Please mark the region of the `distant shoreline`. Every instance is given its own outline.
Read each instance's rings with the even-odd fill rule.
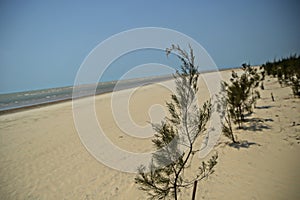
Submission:
[[[0,115],[2,115],[14,113],[32,109],[40,108],[51,105],[65,102],[73,100],[72,96],[71,96],[64,99],[59,99],[51,101],[41,102],[34,104],[30,105],[26,105],[18,107],[5,109],[4,110],[0,110]],[[137,81],[133,83],[120,89],[118,90],[121,90],[128,89],[137,87],[138,83],[142,83],[142,85],[149,85],[169,80],[173,78],[174,77],[170,74],[171,75],[166,75],[154,77],[147,77],[130,79],[121,81]],[[214,72],[219,71],[226,71],[239,69],[239,67],[232,67],[230,68],[225,68],[217,70],[209,70],[204,72],[200,72],[200,74],[205,74]],[[115,85],[110,89],[102,92],[96,93],[97,96],[105,94],[110,93],[115,90]],[[92,95],[85,95],[87,96],[82,96],[75,99],[78,99],[85,98],[90,96]],[[65,86],[67,87],[63,87],[61,88],[74,87],[72,86]],[[119,81],[111,81],[111,83],[115,82],[116,83]],[[103,83],[107,83],[109,82],[105,82]],[[53,89],[55,88],[50,88]]]
[[[0,115],[9,114],[32,109],[39,108],[55,104],[57,104],[73,100],[72,92],[69,94],[72,95],[64,98],[41,102],[35,103],[13,107],[6,109],[0,110]],[[124,80],[121,81],[125,81],[119,85],[118,86],[118,90],[123,90],[127,89],[134,88],[140,85],[147,85],[154,84],[159,82],[166,81],[172,79],[172,75],[164,76],[153,77],[139,78]],[[95,95],[97,96],[100,95],[110,93],[115,90],[115,87],[118,81],[110,81],[112,82],[107,82],[99,83],[100,88],[101,84],[109,84],[109,86],[104,88],[101,88],[100,92],[98,87],[97,86]],[[74,98],[79,99],[88,97],[93,95],[83,95],[79,97]],[[86,87],[88,92],[92,87],[88,85],[83,85],[83,87]],[[73,86],[68,86],[66,87],[61,87],[64,88],[69,88]],[[61,89],[59,88],[52,88],[48,90],[57,89]],[[44,91],[42,90],[35,90],[38,91]],[[18,93],[12,93],[15,94],[20,94]],[[21,92],[19,93],[23,93],[25,92]],[[73,87],[72,90],[73,92]],[[28,93],[30,92],[29,90]]]

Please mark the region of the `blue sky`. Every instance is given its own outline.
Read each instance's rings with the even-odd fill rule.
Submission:
[[[162,27],[176,30],[193,38],[203,46],[215,61],[218,66],[238,66],[245,61],[254,64],[258,64],[294,53],[300,54],[300,39],[299,12],[300,4],[296,1],[259,0],[245,1],[177,1],[173,0],[129,1],[70,1],[47,1],[41,0],[29,1],[0,0],[0,93],[21,91],[72,85],[75,79],[76,73],[84,59],[95,46],[112,35],[134,28],[143,27]],[[105,80],[115,79],[121,76],[125,69],[120,70],[122,62],[107,74]],[[153,62],[162,61],[165,55],[162,51],[160,56],[153,52]],[[142,63],[146,61],[136,57]]]

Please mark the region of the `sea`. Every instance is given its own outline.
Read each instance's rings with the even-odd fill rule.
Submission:
[[[78,86],[81,91],[76,93],[76,98],[73,94],[73,86],[53,88],[20,92],[4,94],[0,94],[0,115],[6,113],[12,112],[29,108],[42,106],[70,100],[89,96],[93,94],[97,95],[125,89],[134,88],[143,85],[147,85],[165,81],[172,79],[174,75],[160,75],[162,76],[147,77],[130,79],[97,83],[96,91],[94,92],[95,84]],[[223,66],[225,67],[219,67],[219,71],[227,70],[232,69],[237,69],[238,67]],[[216,71],[214,70],[205,70],[200,73],[206,73]]]
[[[0,94],[0,114],[16,111],[23,109],[41,106],[60,102],[67,101],[72,99],[73,90],[73,86],[66,87],[62,87],[46,89],[28,91],[12,93],[4,94]],[[97,83],[96,91],[93,94],[97,95],[111,92],[117,90],[122,90],[132,88],[143,85],[147,85],[168,80],[172,78],[172,75],[166,75],[162,76],[142,78],[138,78],[126,80],[117,81],[103,82]],[[75,98],[80,98],[84,97],[89,96],[94,89],[94,84],[92,85],[85,85],[80,88],[80,95],[77,94]]]

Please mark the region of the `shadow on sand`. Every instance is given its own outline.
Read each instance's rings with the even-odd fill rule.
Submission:
[[[262,146],[259,144],[254,142],[242,141],[238,141],[240,142],[232,143],[234,142],[228,143],[229,146],[237,149],[244,148],[248,148],[253,145]]]
[[[254,108],[259,109],[268,109],[274,107],[272,106],[257,106]]]
[[[265,129],[270,129],[270,126],[265,124],[264,122],[273,122],[273,119],[269,118],[268,119],[258,118],[252,118],[250,119],[245,119],[245,123],[242,127],[243,130],[252,131],[263,131]]]

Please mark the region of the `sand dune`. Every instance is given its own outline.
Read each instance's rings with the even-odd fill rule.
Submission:
[[[122,172],[110,168],[99,162],[89,153],[81,142],[74,125],[71,101],[58,104],[4,115],[0,116],[0,191],[1,199],[145,199],[145,194],[138,190],[134,182],[135,174]],[[265,84],[265,90],[261,92],[261,98],[258,102],[254,114],[249,117],[250,121],[245,124],[247,130],[235,130],[239,139],[248,141],[251,145],[247,148],[237,148],[231,147],[227,144],[228,140],[222,136],[214,151],[219,151],[219,162],[213,175],[198,185],[197,199],[300,199],[300,164],[299,160],[300,148],[300,100],[291,96],[291,89],[287,87],[283,88],[274,79],[267,77]],[[111,110],[111,94],[105,94],[96,97],[96,113],[100,124],[110,140],[117,146],[132,152],[148,152],[153,148],[149,139],[136,138],[123,133],[115,122]],[[143,127],[149,119],[149,110],[153,104],[164,105],[170,96],[170,91],[158,84],[154,84],[137,89],[133,94],[129,102],[129,109],[133,121]],[[199,92],[201,101],[208,99],[209,94],[202,79]],[[191,189],[183,192],[183,199],[190,199]],[[230,75],[230,71],[222,71],[222,76],[227,80]],[[118,91],[119,98],[130,90]],[[275,103],[271,99],[270,92],[274,93]],[[169,81],[170,86],[175,84]],[[153,113],[158,115],[162,113]]]

